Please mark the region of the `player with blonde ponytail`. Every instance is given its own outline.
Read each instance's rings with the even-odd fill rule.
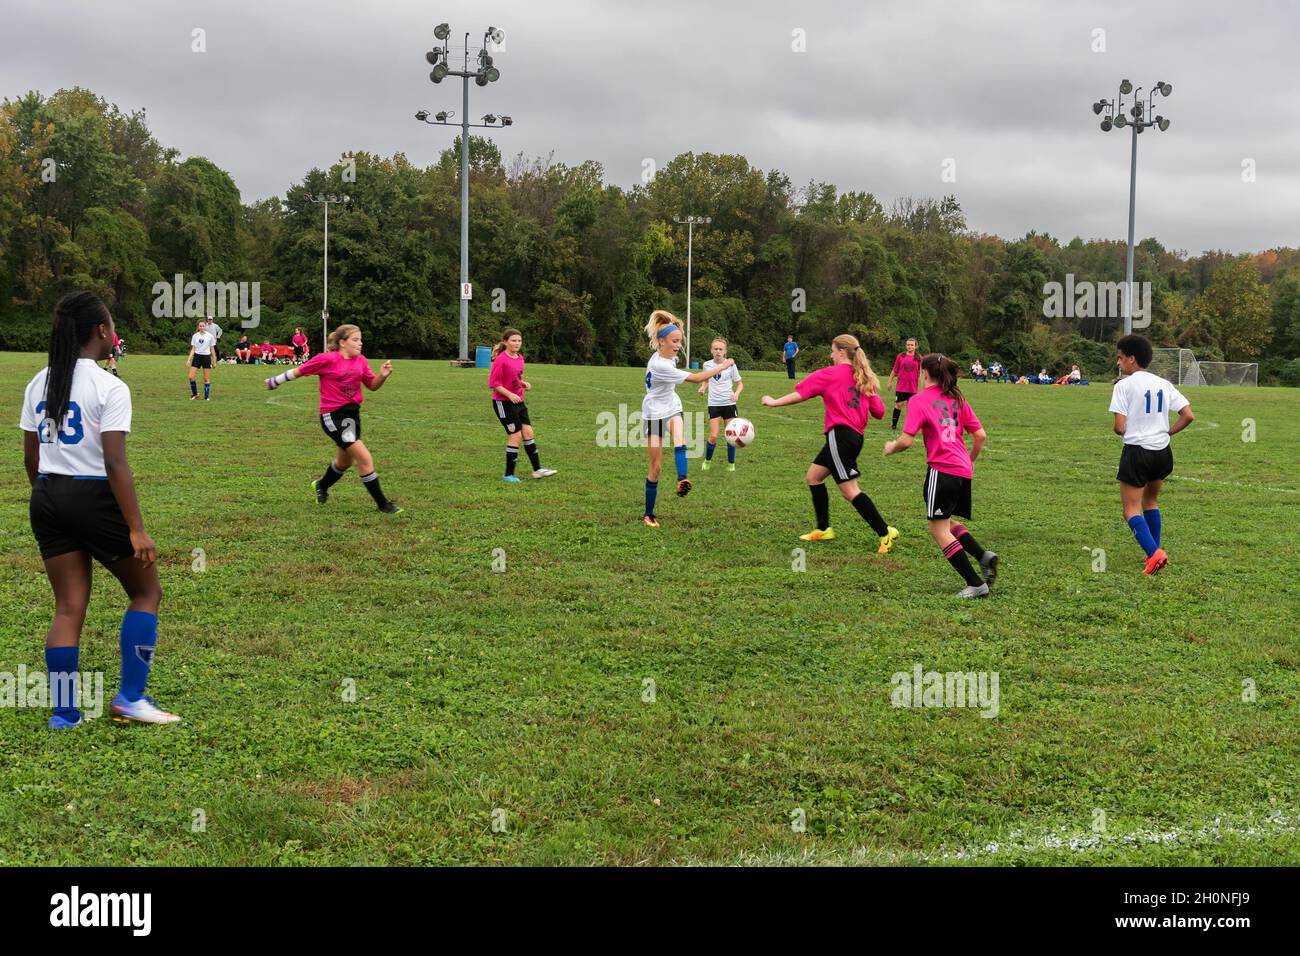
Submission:
[[[676,367],[683,340],[681,325],[673,314],[664,310],[654,310],[644,329],[653,354],[647,364],[645,376],[646,393],[642,405],[642,415],[647,439],[648,469],[645,485],[645,509],[642,522],[649,527],[660,527],[654,511],[661,467],[663,442],[666,436],[673,442],[675,463],[678,479],[676,489],[678,495],[684,497],[693,488],[687,474],[687,460],[681,400],[674,389],[682,382],[700,383],[734,366],[734,360],[726,359],[709,369],[694,373]]]
[[[373,371],[362,352],[362,332],[356,325],[344,324],[331,331],[327,341],[327,350],[314,356],[303,364],[265,380],[266,388],[273,390],[297,378],[313,375],[319,376],[319,410],[321,427],[337,447],[335,457],[328,465],[322,477],[311,482],[318,504],[325,504],[329,497],[329,490],[355,462],[362,482],[381,513],[398,514],[403,510],[382,491],[372,455],[361,438],[362,428],[361,417],[362,385],[374,392],[381,388],[393,371],[391,360],[384,362],[378,374]]]
[[[825,445],[809,467],[806,476],[815,511],[816,527],[800,539],[810,541],[834,540],[835,534],[829,523],[829,495],[823,481],[829,476],[833,476],[841,492],[879,537],[878,553],[889,553],[900,532],[885,522],[872,500],[858,485],[857,458],[862,448],[868,416],[882,420],[885,410],[879,392],[879,381],[857,339],[853,335],[843,334],[834,338],[831,345],[832,364],[812,373],[797,384],[794,391],[778,399],[764,395],[762,404],[769,407],[792,405],[820,395],[825,405],[824,423]]]

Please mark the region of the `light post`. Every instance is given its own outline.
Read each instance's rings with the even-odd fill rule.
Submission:
[[[454,116],[454,111],[441,111],[430,121],[428,111],[421,110],[415,114],[417,120],[434,125],[461,125],[461,206],[459,363],[468,365],[468,313],[469,301],[466,290],[469,286],[468,265],[469,208],[469,127],[503,127],[512,125],[512,117],[487,114],[483,123],[469,124],[469,81],[472,77],[477,85],[483,87],[499,79],[500,74],[488,49],[490,44],[495,50],[504,40],[504,32],[492,26],[485,31],[483,44],[477,55],[478,65],[474,71],[469,68],[469,33],[465,33],[464,69],[452,70],[449,65],[447,40],[450,35],[449,24],[441,23],[434,30],[435,38],[442,43],[426,53],[425,59],[433,68],[429,75],[431,82],[439,83],[448,76],[459,76],[463,79],[462,119],[459,124],[448,123],[448,116]]]
[[[688,271],[687,278],[685,348],[686,352],[686,366],[688,371],[691,367],[690,362],[691,346],[690,342],[691,314],[692,261],[693,229],[694,224],[708,225],[712,217],[689,215],[684,218],[674,216],[675,223],[688,225]]]
[[[324,209],[323,277],[323,297],[322,320],[323,335],[321,351],[327,351],[328,333],[328,212],[330,205],[341,202],[346,204],[350,202],[350,196],[338,196],[331,194],[317,194],[309,197],[311,202],[323,205]]]
[[[1126,275],[1124,303],[1124,334],[1132,333],[1132,305],[1134,294],[1133,284],[1136,165],[1137,135],[1152,126],[1163,132],[1169,128],[1171,121],[1161,115],[1153,115],[1153,102],[1156,94],[1166,98],[1172,94],[1172,85],[1161,81],[1153,86],[1144,105],[1140,95],[1141,87],[1135,89],[1129,80],[1125,79],[1120,83],[1118,100],[1100,100],[1091,105],[1095,115],[1103,115],[1100,127],[1104,133],[1116,128],[1132,127],[1130,186]],[[1126,116],[1124,108],[1124,95],[1134,94],[1134,100]]]

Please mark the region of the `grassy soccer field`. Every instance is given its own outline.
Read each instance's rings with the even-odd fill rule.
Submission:
[[[656,531],[640,526],[645,450],[598,443],[602,413],[640,412],[641,370],[530,366],[531,412],[544,462],[560,475],[512,486],[500,482],[505,435],[488,408],[485,372],[405,360],[364,407],[364,437],[402,516],[379,515],[352,472],[320,508],[307,487],[331,454],[317,421],[314,379],[267,394],[261,368],[218,367],[212,403],[189,402],[182,357],[127,357],[121,370],[133,393],[136,426],[128,444],[148,527],[160,548],[164,601],[151,693],[185,719],[173,728],[121,727],[103,718],[56,736],[39,709],[0,709],[0,864],[627,864],[769,862],[1300,863],[1300,594],[1295,557],[1300,392],[1270,389],[1188,389],[1198,421],[1174,440],[1176,471],[1163,496],[1169,569],[1151,579],[1119,511],[1108,389],[967,385],[991,438],[976,471],[972,533],[1004,559],[991,600],[958,602],[959,580],[925,534],[922,449],[882,460],[888,421],[868,429],[863,484],[904,537],[886,558],[854,510],[832,491],[833,543],[807,546],[806,571],[793,570],[812,512],[802,473],[820,445],[821,402],[767,411],[757,399],[789,390],[784,374],[748,373],[740,406],[759,436],[733,474],[691,466],[695,492],[676,499],[667,458]],[[44,357],[0,353],[0,402],[12,421],[0,455],[0,671],[39,670],[53,602],[28,525],[18,417],[23,388]],[[998,672],[1000,709],[892,707],[892,674],[922,670]],[[100,569],[83,640],[81,669],[104,671],[107,697],[116,690],[121,593]],[[689,414],[705,407],[689,385],[679,388]]]

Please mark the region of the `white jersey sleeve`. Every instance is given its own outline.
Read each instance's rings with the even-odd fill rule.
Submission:
[[[665,419],[681,413],[682,409],[681,401],[675,390],[676,386],[689,377],[690,372],[677,368],[674,360],[665,358],[656,353],[649,359],[645,376],[646,392],[642,406],[642,416],[644,420],[656,420]]]

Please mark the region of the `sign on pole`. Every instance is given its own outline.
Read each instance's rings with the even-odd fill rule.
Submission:
[[[472,283],[468,282],[461,283],[461,300],[472,300]]]

